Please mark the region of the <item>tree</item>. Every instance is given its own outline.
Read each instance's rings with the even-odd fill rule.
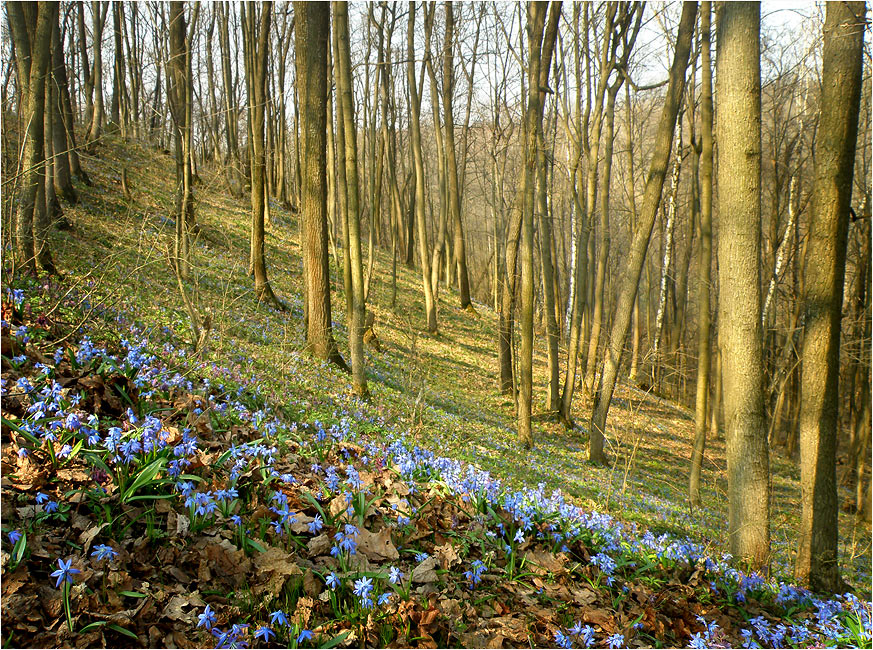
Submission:
[[[67,153],[69,169],[72,174],[86,185],[90,185],[90,179],[82,168],[75,137],[74,124],[74,112],[72,106],[71,96],[61,39],[60,21],[58,19],[53,26],[52,35],[52,56],[53,78],[59,93],[60,115],[60,132],[63,136],[63,140],[57,139],[55,142],[58,147],[62,145]],[[78,199],[74,194],[66,195],[67,190],[62,190],[68,200]],[[87,67],[87,56],[84,65],[84,74],[89,76],[90,72]]]
[[[231,61],[230,21],[229,17],[230,5],[223,3],[216,3],[215,8],[219,17],[219,42],[221,57],[222,79],[227,154],[225,164],[227,168],[228,182],[229,189],[234,196],[241,197],[243,192],[242,164],[238,141],[239,109],[235,96],[235,88],[234,71]]]
[[[540,246],[540,255],[543,286],[544,315],[546,323],[549,370],[549,391],[547,410],[554,415],[560,411],[559,388],[559,365],[558,344],[559,334],[556,311],[556,300],[554,290],[557,269],[552,251],[554,240],[551,226],[552,216],[549,211],[547,176],[548,158],[553,159],[552,151],[547,155],[541,119],[540,125],[536,133],[537,162],[536,175],[536,212]],[[545,30],[539,72],[540,111],[542,113],[545,102],[545,90],[548,86],[548,78],[561,13],[553,4]]]
[[[583,139],[588,130],[590,115],[590,100],[587,105],[583,121],[581,59],[579,26],[580,4],[576,3],[573,14],[574,34],[573,55],[576,83],[575,119],[571,130],[569,118],[565,126],[568,137],[574,143],[568,178],[571,189],[573,212],[576,219],[571,276],[573,280],[570,292],[569,306],[570,312],[568,338],[568,359],[561,404],[561,417],[566,424],[571,423],[571,410],[576,381],[577,365],[581,341],[583,312],[587,293],[588,259],[586,254],[590,232],[587,201],[587,193],[579,191],[582,184],[581,159],[583,151]],[[582,49],[586,54],[586,70],[590,76],[590,54],[588,54],[590,5],[584,5],[584,41]]]
[[[428,331],[435,334],[437,330],[437,321],[436,308],[431,281],[425,223],[425,173],[422,152],[420,118],[420,108],[421,98],[418,92],[415,75],[414,40],[414,17],[415,11],[414,2],[410,2],[409,9],[407,40],[407,78],[410,101],[410,134],[415,180],[415,217],[418,228],[418,232],[425,302],[425,309]]]
[[[337,162],[345,165],[346,214],[346,226],[348,246],[345,253],[351,264],[351,286],[346,285],[345,290],[352,295],[349,338],[353,386],[355,393],[363,398],[369,395],[364,367],[363,337],[365,308],[364,301],[364,287],[360,230],[359,186],[357,160],[357,137],[356,133],[349,44],[348,3],[335,1],[332,6],[337,48],[335,56],[337,99],[342,106],[342,123],[337,125],[344,131],[344,148],[345,160]]]
[[[711,3],[705,0],[701,5],[700,35],[702,84],[701,109],[700,192],[701,203],[700,218],[701,243],[698,274],[698,363],[695,410],[695,435],[693,445],[689,483],[689,499],[693,506],[700,506],[700,477],[707,430],[707,420],[711,359],[711,327],[710,304],[712,249],[712,210],[713,140],[712,135],[713,117],[711,51]]]
[[[110,106],[110,119],[120,130],[123,137],[127,136],[129,113],[127,94],[127,85],[125,79],[124,50],[122,41],[124,17],[124,3],[112,2],[114,48],[113,67],[113,89]]]
[[[168,102],[174,125],[174,141],[177,187],[175,213],[175,234],[174,260],[180,277],[187,278],[189,265],[190,234],[195,222],[194,211],[193,178],[191,166],[192,126],[192,111],[189,88],[191,83],[190,66],[190,40],[187,33],[186,22],[183,3],[179,1],[170,2],[169,48],[168,75]]]
[[[754,1],[723,4],[718,19],[716,90],[719,101],[716,138],[719,144],[718,186],[719,190],[719,318],[728,483],[730,551],[734,557],[762,567],[769,561],[769,463],[763,395],[763,365],[760,272],[761,226],[761,88],[760,61],[760,5]]]
[[[821,110],[815,162],[809,249],[815,254],[806,258],[805,333],[802,356],[800,432],[802,507],[799,545],[795,574],[798,579],[807,580],[814,591],[838,592],[842,589],[838,563],[838,504],[836,467],[841,325],[849,216],[860,104],[866,2],[841,2],[827,4],[823,46]]]
[[[72,134],[72,121],[67,126],[64,104],[69,101],[69,91],[67,85],[66,68],[63,61],[60,39],[60,15],[56,13],[52,29],[49,88],[46,94],[46,110],[50,112],[51,129],[45,134],[47,147],[51,147],[52,154],[53,188],[56,193],[61,195],[68,203],[77,203],[78,196],[71,180],[71,164],[74,159],[78,164],[78,156],[75,151],[75,143],[69,141]],[[72,151],[73,157],[67,153]]]
[[[258,300],[282,309],[283,305],[274,294],[267,278],[265,255],[265,217],[267,198],[265,138],[265,123],[269,40],[272,11],[272,2],[261,2],[260,12],[255,4],[241,6],[248,106],[250,142],[252,219],[251,228],[251,261],[254,277],[255,293]]]
[[[689,58],[697,8],[695,2],[684,2],[679,25],[673,61],[670,69],[668,86],[656,134],[656,140],[637,224],[631,243],[623,274],[619,283],[608,346],[606,350],[595,396],[590,428],[589,459],[594,462],[603,463],[606,459],[604,448],[607,415],[614,391],[624,346],[632,315],[634,302],[661,196],[673,139],[673,135],[685,85],[685,73]]]
[[[607,126],[614,123],[614,111],[616,96],[627,73],[625,68],[642,21],[643,3],[609,3],[607,7],[599,64],[600,77],[596,86],[593,110],[586,122],[591,119],[591,133],[582,133],[583,145],[587,160],[586,201],[587,209],[592,216],[597,210],[597,175],[600,151],[602,129],[606,118]],[[601,195],[605,201],[600,202],[600,242],[592,286],[588,287],[593,296],[590,314],[590,332],[587,351],[587,362],[583,382],[586,390],[590,390],[594,383],[598,347],[603,319],[607,265],[611,239],[609,229],[609,188],[612,159],[612,135],[608,134],[605,140],[604,172]],[[617,79],[612,83],[608,83],[613,70],[618,70]],[[590,75],[588,69],[590,61],[586,58],[586,74]],[[608,91],[607,106],[604,112],[604,99]],[[591,237],[589,245],[595,241]]]
[[[93,24],[92,28],[93,48],[93,70],[91,74],[94,96],[91,120],[86,139],[88,146],[92,147],[101,135],[104,120],[103,81],[102,46],[102,41],[106,15],[110,3],[108,1],[92,0],[92,16]]]
[[[445,36],[443,66],[443,79],[442,96],[444,112],[444,122],[445,138],[444,147],[446,158],[446,172],[448,180],[448,206],[454,229],[454,244],[455,264],[457,269],[460,306],[463,310],[472,307],[467,266],[466,247],[461,212],[461,189],[459,185],[458,170],[455,147],[453,105],[454,84],[453,80],[454,66],[453,60],[454,20],[453,3],[449,0],[445,1]]]
[[[8,4],[7,13],[16,54],[17,78],[21,96],[20,109],[26,125],[21,192],[15,219],[16,247],[19,261],[28,272],[35,273],[37,265],[49,273],[56,273],[48,242],[50,219],[46,206],[45,121],[46,76],[49,69],[51,34],[54,23],[57,19],[58,5],[53,2],[24,2]]]
[[[545,20],[549,2],[530,2],[528,6],[527,32],[529,48],[528,75],[528,94],[525,118],[524,172],[522,190],[521,251],[521,299],[520,303],[521,343],[519,369],[518,436],[519,444],[530,449],[533,444],[531,426],[534,282],[533,273],[533,242],[538,156],[538,143],[542,143],[543,96],[548,80],[548,67],[557,34],[557,23],[561,8],[561,2],[551,2],[549,32],[544,34]]]
[[[311,353],[316,357],[332,361],[342,368],[348,370],[333,338],[331,311],[327,224],[326,129],[327,111],[327,49],[329,29],[329,9],[327,3],[307,2],[296,5],[295,45],[296,73],[299,95],[300,125],[302,133],[302,182],[300,203],[303,237],[303,254],[306,260],[305,291],[307,320],[306,343]]]

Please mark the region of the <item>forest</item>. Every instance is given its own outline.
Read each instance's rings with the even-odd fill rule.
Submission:
[[[0,276],[2,539],[2,647],[380,647],[742,648],[870,647],[873,642],[871,563],[871,196],[873,63],[867,2],[619,2],[65,1],[4,2],[0,67]]]

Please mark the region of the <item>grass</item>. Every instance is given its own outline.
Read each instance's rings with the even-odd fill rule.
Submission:
[[[691,511],[686,500],[687,473],[693,429],[692,412],[621,382],[610,413],[609,451],[615,462],[609,468],[588,465],[585,454],[590,401],[578,392],[572,415],[579,426],[569,431],[540,417],[535,419],[535,448],[528,453],[516,446],[513,402],[497,391],[496,316],[489,307],[477,303],[475,316],[458,309],[456,291],[440,288],[439,335],[429,336],[424,329],[419,273],[398,263],[397,310],[390,309],[390,258],[379,250],[370,301],[383,353],[366,352],[372,403],[356,404],[348,377],[303,355],[301,262],[297,218],[273,202],[266,236],[268,275],[275,292],[289,309],[283,313],[256,303],[248,272],[248,199],[236,200],[227,193],[221,169],[203,165],[195,192],[199,232],[193,250],[194,276],[188,287],[202,308],[212,312],[213,328],[208,345],[209,359],[240,362],[246,373],[260,377],[268,394],[295,410],[330,418],[338,403],[376,410],[386,425],[407,432],[414,443],[489,471],[514,487],[539,484],[561,489],[577,503],[662,532],[688,536],[711,547],[713,555],[725,550],[727,510],[724,441],[709,437],[702,479],[703,508]],[[166,255],[172,244],[173,166],[170,157],[153,148],[108,137],[84,164],[95,186],[80,188],[80,204],[65,210],[75,229],[52,235],[55,260],[69,281],[92,293],[91,302],[125,311],[149,328],[167,328],[190,341],[188,323]],[[773,567],[777,574],[790,575],[795,550],[800,500],[799,476],[795,463],[778,452],[771,453]],[[870,531],[841,508],[840,563],[849,582],[867,591],[870,579]],[[543,411],[547,377],[544,342],[538,339],[534,359],[535,412]],[[342,294],[332,267],[334,331],[342,351],[348,349]],[[120,183],[122,167],[126,167],[133,200],[124,201]],[[840,498],[849,503],[851,495],[841,488]]]

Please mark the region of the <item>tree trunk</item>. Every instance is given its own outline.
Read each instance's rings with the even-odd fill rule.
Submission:
[[[573,16],[574,26],[574,63],[577,86],[575,108],[575,119],[574,150],[569,176],[574,212],[577,216],[575,249],[576,253],[575,277],[570,318],[567,368],[561,402],[561,414],[566,427],[572,424],[572,399],[576,383],[577,365],[581,343],[583,313],[587,298],[588,260],[587,250],[590,233],[587,200],[587,195],[578,191],[582,184],[581,163],[583,134],[587,133],[589,120],[590,101],[586,104],[587,108],[583,120],[581,78],[581,61],[579,37],[579,25],[580,5],[575,3]],[[584,7],[584,40],[582,49],[588,61],[589,29],[589,6]]]
[[[71,97],[61,40],[60,24],[57,20],[53,26],[52,37],[52,59],[53,73],[59,94],[61,117],[60,127],[64,136],[64,149],[67,153],[68,165],[71,174],[87,185],[91,184],[89,178],[82,168],[75,139],[74,124],[74,114]],[[74,194],[70,197],[63,192],[66,199],[75,202],[78,198],[73,187]],[[83,61],[84,65],[87,66],[87,61]],[[86,70],[87,75],[91,73]]]
[[[45,186],[44,192],[46,212],[48,223],[54,224],[63,219],[63,212],[56,192],[55,179],[56,169],[53,140],[54,112],[53,108],[54,100],[54,87],[51,79],[49,66],[45,87],[44,107],[43,111],[44,127]]]
[[[429,332],[437,333],[437,317],[431,282],[430,260],[428,254],[425,218],[425,183],[420,124],[420,106],[421,98],[416,87],[414,47],[414,3],[410,2],[409,7],[407,51],[407,78],[410,102],[410,134],[415,180],[415,219],[418,227],[418,231],[427,326]]]
[[[595,397],[590,429],[589,459],[595,462],[605,462],[604,446],[607,415],[615,387],[625,340],[630,323],[634,301],[657,212],[667,168],[677,118],[684,91],[685,73],[689,58],[697,8],[696,2],[685,2],[678,30],[676,46],[669,76],[669,83],[657,131],[656,141],[639,217],[638,227],[631,242],[625,273],[619,283],[612,328]]]
[[[713,115],[711,53],[711,2],[705,0],[701,5],[700,43],[702,76],[700,174],[700,234],[701,242],[698,273],[698,359],[695,413],[695,435],[693,445],[689,483],[689,498],[692,506],[700,507],[700,477],[706,440],[711,358],[711,332],[710,295],[712,252],[712,209],[713,141],[712,137]]]
[[[256,296],[259,302],[265,302],[282,310],[283,306],[274,294],[267,278],[265,258],[265,216],[267,197],[265,130],[266,93],[268,52],[270,43],[270,26],[272,14],[272,2],[262,2],[259,17],[255,3],[248,6],[241,5],[246,64],[246,75],[249,110],[250,133],[252,226],[251,235],[251,258]]]
[[[760,4],[753,2],[724,3],[718,16],[717,71],[719,165],[718,170],[719,204],[719,315],[723,381],[728,485],[730,552],[735,558],[761,568],[769,562],[770,544],[769,517],[769,461],[764,408],[760,273],[761,223],[761,90],[760,63]]]
[[[857,136],[863,62],[863,46],[866,6],[865,2],[846,2],[827,5],[822,60],[822,83],[821,110],[815,166],[809,244],[815,258],[806,258],[805,333],[802,357],[802,399],[800,407],[800,429],[802,508],[799,546],[794,576],[801,580],[807,580],[814,591],[839,592],[842,588],[838,560],[838,501],[836,475],[840,341],[849,212]]]
[[[518,441],[524,448],[531,448],[533,444],[531,425],[534,287],[533,267],[533,247],[538,151],[539,143],[543,142],[542,128],[543,114],[543,97],[548,80],[549,64],[557,34],[557,23],[561,8],[561,2],[552,2],[549,12],[549,28],[544,35],[546,12],[549,4],[545,2],[533,2],[528,5],[528,24],[527,28],[529,49],[528,80],[528,97],[525,117],[526,129],[525,136],[521,242],[521,344],[519,370],[518,427]]]
[[[531,424],[534,286],[533,269],[533,227],[535,202],[538,130],[542,128],[542,111],[539,88],[542,42],[547,8],[547,2],[532,2],[527,5],[527,30],[529,50],[528,75],[528,95],[525,116],[525,126],[524,167],[522,183],[521,230],[521,293],[520,308],[521,344],[519,365],[518,428],[518,441],[525,448],[530,449],[533,445]]]
[[[20,109],[26,125],[21,192],[15,220],[16,248],[19,260],[25,270],[35,275],[37,264],[50,274],[55,272],[47,239],[50,222],[46,211],[45,196],[46,172],[44,142],[44,115],[46,88],[45,80],[49,65],[52,26],[57,19],[58,5],[52,2],[9,3],[7,10],[16,53],[17,81],[21,96]]]
[[[329,12],[327,3],[302,3],[297,5],[295,35],[296,76],[300,102],[300,119],[302,134],[302,158],[303,162],[300,212],[303,223],[303,255],[306,260],[305,268],[307,328],[306,341],[309,351],[316,357],[331,361],[348,372],[348,367],[339,352],[332,331],[327,223],[326,127],[327,115],[327,48],[329,29]]]
[[[682,134],[681,117],[678,122],[678,133],[674,142],[673,165],[671,176],[670,192],[666,208],[666,221],[663,237],[663,251],[659,292],[658,308],[656,314],[653,348],[652,384],[656,392],[660,392],[660,384],[662,372],[661,344],[667,300],[668,279],[673,248],[673,237],[676,213],[676,206],[681,166]]]
[[[361,397],[368,397],[369,393],[364,368],[363,340],[365,307],[364,302],[364,287],[360,230],[359,187],[357,161],[357,138],[356,134],[349,45],[348,3],[335,1],[332,6],[337,49],[335,55],[335,63],[337,90],[337,101],[342,104],[342,127],[344,131],[345,149],[347,223],[349,247],[346,252],[351,266],[352,315],[350,322],[349,339],[354,393]]]
[[[93,45],[93,71],[91,76],[93,81],[95,96],[92,113],[92,119],[88,131],[86,141],[91,148],[101,136],[104,118],[102,55],[102,40],[106,14],[108,10],[109,2],[97,0],[92,0],[93,25],[92,29]]]
[[[186,65],[188,46],[186,25],[183,2],[171,2],[170,7],[170,17],[169,36],[170,44],[167,79],[168,83],[168,100],[174,125],[176,176],[177,185],[175,218],[176,222],[176,232],[174,252],[177,269],[181,278],[187,278],[189,271],[189,261],[190,229],[194,222],[193,209],[193,190],[191,181],[189,148],[191,124],[189,120],[188,99],[188,85],[191,81]]]
[[[470,292],[463,225],[461,217],[461,190],[459,183],[455,146],[453,109],[454,75],[453,49],[454,35],[454,14],[452,0],[446,0],[445,5],[445,38],[443,68],[443,81],[442,96],[444,112],[443,122],[445,134],[444,150],[446,157],[446,173],[448,181],[448,208],[454,228],[454,261],[458,274],[458,284],[460,305],[461,309],[472,308]]]
[[[51,75],[49,79],[49,89],[46,94],[47,106],[51,113],[50,119],[51,123],[51,130],[45,134],[47,141],[51,139],[53,178],[53,191],[63,197],[68,203],[75,204],[78,200],[78,196],[72,184],[71,175],[71,161],[68,151],[72,148],[68,141],[67,130],[64,118],[64,92],[67,88],[66,70],[63,61],[63,55],[60,51],[60,37],[59,16],[56,16],[52,29],[51,64]]]

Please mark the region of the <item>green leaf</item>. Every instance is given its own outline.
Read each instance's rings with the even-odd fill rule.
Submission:
[[[325,644],[319,647],[324,649],[328,649],[336,647],[338,645],[349,635],[350,631],[346,631],[336,636]]]
[[[39,440],[31,434],[23,430],[6,417],[0,416],[0,421],[4,425],[10,428],[15,431],[26,439],[33,444],[37,446],[41,444]]]
[[[167,494],[165,495],[139,495],[133,496],[125,500],[125,503],[128,503],[139,500],[159,500],[172,498],[176,496],[175,494]]]
[[[82,634],[102,626],[107,625],[107,621],[95,621],[86,625],[79,630],[78,633]]]
[[[16,565],[20,562],[23,557],[24,552],[26,548],[27,537],[26,532],[22,532],[21,536],[13,548],[12,556],[12,560]]]
[[[138,490],[146,486],[155,482],[155,477],[163,468],[166,463],[167,459],[163,457],[155,460],[140,471],[132,483],[124,492],[121,499],[122,504],[128,502]]]
[[[138,641],[139,637],[131,631],[124,628],[116,624],[110,623],[107,626],[108,628],[125,635],[129,637]]]
[[[82,456],[89,462],[104,472],[108,475],[114,477],[114,473],[111,469],[99,455],[92,452],[87,452]]]
[[[118,595],[136,598],[147,598],[148,596],[139,592],[123,590],[118,592],[117,591]]]
[[[81,449],[84,443],[84,441],[83,440],[79,440],[73,448],[73,449],[69,456],[68,455],[68,460],[74,458],[78,453]]]

